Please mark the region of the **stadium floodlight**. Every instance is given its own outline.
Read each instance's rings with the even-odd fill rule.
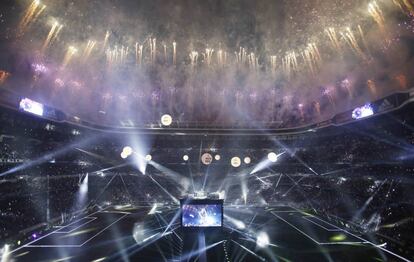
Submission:
[[[263,248],[267,247],[269,244],[270,243],[268,235],[264,232],[259,232],[257,235],[256,243],[258,247]]]
[[[278,158],[278,155],[276,153],[272,152],[271,151],[268,155],[268,160],[274,163],[277,162]]]

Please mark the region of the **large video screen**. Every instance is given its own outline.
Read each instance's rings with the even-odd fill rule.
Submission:
[[[182,217],[182,226],[188,228],[194,227],[199,228],[205,228],[222,227],[223,215],[223,208],[222,203],[184,203],[181,205]]]

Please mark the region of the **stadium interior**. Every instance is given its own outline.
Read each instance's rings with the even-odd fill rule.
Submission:
[[[0,3],[0,262],[29,261],[201,261],[279,261],[283,262],[310,261],[414,261],[414,2],[410,0],[311,0],[199,0],[75,1],[55,0],[5,0]]]

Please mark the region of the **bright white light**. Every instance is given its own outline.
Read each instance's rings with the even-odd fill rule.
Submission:
[[[239,167],[240,167],[241,163],[241,159],[238,157],[233,157],[231,160],[231,165],[236,168]]]
[[[250,164],[251,162],[251,158],[249,157],[245,157],[244,160],[245,165],[246,164]]]
[[[151,161],[152,160],[152,156],[148,154],[148,155],[145,156],[145,160],[147,161]]]
[[[365,105],[357,108],[353,110],[352,114],[352,118],[355,119],[360,119],[374,115],[374,111],[373,107],[369,104],[367,104]]]
[[[201,162],[206,165],[210,165],[212,163],[213,159],[212,155],[209,153],[204,153],[201,158]]]
[[[121,158],[124,159],[128,158],[128,155],[123,151],[121,154]]]
[[[82,182],[80,186],[80,190],[79,191],[82,197],[86,195],[88,191],[88,174],[86,174],[86,176]]]
[[[218,161],[221,159],[221,156],[217,154],[216,156],[215,154],[215,160]]]
[[[132,154],[133,153],[133,149],[129,146],[127,146],[123,148],[123,152],[128,156]]]
[[[43,104],[39,103],[27,98],[25,98],[21,100],[19,105],[20,109],[26,112],[28,112],[39,116],[43,116],[44,110],[44,108]]]
[[[173,120],[171,116],[167,114],[165,116],[164,114],[161,118],[161,121],[162,125],[166,126],[170,126],[171,125]]]
[[[225,218],[231,223],[236,226],[237,229],[242,230],[246,229],[246,225],[241,221],[227,215],[224,215]]]
[[[149,212],[148,215],[152,215],[156,213],[157,206],[157,202],[156,204],[155,202],[152,208]]]
[[[184,155],[183,158],[184,161],[188,161],[189,160],[189,156],[188,155]]]
[[[258,233],[256,242],[257,246],[261,247],[259,248],[264,248],[268,246],[270,242],[269,243],[269,238],[267,234],[265,232],[261,232],[259,233]]]
[[[0,251],[1,258],[1,262],[7,262],[9,261],[10,249],[9,245],[5,244],[3,249],[1,250]]]
[[[277,162],[278,158],[278,155],[276,153],[272,152],[271,151],[268,155],[269,162],[270,161],[274,163]]]

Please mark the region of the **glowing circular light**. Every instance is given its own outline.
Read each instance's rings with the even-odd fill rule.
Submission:
[[[152,160],[152,156],[149,154],[145,156],[145,160],[147,161],[151,161]]]
[[[256,243],[258,247],[263,248],[267,247],[269,244],[270,243],[268,235],[264,232],[260,232],[259,234],[258,232]]]
[[[161,117],[161,121],[162,125],[166,126],[170,126],[171,125],[173,120],[171,116],[167,114],[166,114]]]
[[[205,165],[210,165],[212,163],[213,159],[212,155],[210,153],[207,153],[203,154],[201,158],[201,162]]]
[[[131,147],[127,146],[123,148],[123,153],[124,153],[129,156],[130,155],[133,153],[133,149]]]
[[[221,159],[221,156],[217,154],[216,156],[215,154],[215,160],[218,161]]]
[[[189,160],[189,156],[188,155],[184,155],[183,158],[184,161],[188,161]]]
[[[231,165],[236,168],[239,167],[240,167],[241,163],[241,159],[238,157],[233,157],[231,160]]]
[[[277,154],[273,152],[270,152],[268,155],[269,162],[270,161],[274,163],[277,162],[278,158]]]
[[[251,162],[251,158],[249,157],[245,157],[244,160],[245,165],[246,164],[250,164]]]
[[[123,151],[121,154],[121,158],[124,159],[128,158],[128,155]]]

